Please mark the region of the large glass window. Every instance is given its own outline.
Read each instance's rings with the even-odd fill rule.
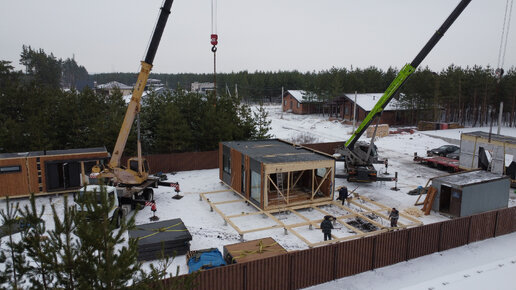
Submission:
[[[261,177],[260,173],[253,171],[251,171],[251,199],[252,199],[257,202],[260,203],[261,197],[260,195],[261,191]]]
[[[8,166],[0,167],[0,173],[7,173],[20,172],[21,170],[21,166],[17,166],[17,165],[15,166]]]
[[[231,159],[229,154],[223,154],[223,171],[229,174],[231,174]]]

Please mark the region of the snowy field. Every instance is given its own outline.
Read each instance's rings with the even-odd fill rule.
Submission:
[[[514,289],[516,276],[508,274],[516,271],[516,233],[476,243],[470,245],[353,276],[314,287],[314,289],[452,289]],[[350,190],[355,189],[360,194],[388,206],[397,208],[401,211],[413,207],[417,197],[406,193],[420,185],[424,186],[429,178],[447,174],[442,171],[417,164],[412,161],[414,152],[421,156],[426,156],[426,150],[450,143],[440,138],[460,140],[460,131],[464,132],[468,129],[422,132],[393,135],[378,139],[375,143],[378,147],[380,157],[389,159],[388,173],[392,176],[397,172],[399,181],[397,185],[401,191],[392,191],[393,182],[382,182],[367,184],[352,184],[343,179],[335,179],[335,186],[347,185]],[[200,201],[200,193],[228,189],[219,180],[218,169],[178,172],[168,177],[169,181],[179,181],[184,198],[178,200],[171,197],[176,193],[170,188],[162,187],[155,189],[156,215],[162,220],[181,218],[192,235],[191,250],[215,247],[222,251],[224,245],[240,242],[240,235],[230,226],[224,224],[224,220],[204,201]],[[305,116],[281,113],[280,105],[266,107],[272,122],[272,137],[288,140],[296,139],[301,135],[311,136],[318,142],[345,141],[351,134],[351,126],[328,120],[327,116],[311,115]],[[245,234],[244,239],[249,240],[267,237],[272,237],[287,250],[296,250],[309,248],[293,234],[285,235],[282,228]],[[45,217],[49,229],[53,228],[50,207],[53,203],[62,213],[63,196],[59,196],[38,197],[37,203],[47,205]],[[271,221],[259,215],[247,217],[239,222],[256,228],[271,225]],[[223,209],[225,213],[234,214],[253,210],[244,204],[226,204]],[[169,271],[175,272],[176,267],[180,265],[180,273],[187,273],[186,256],[177,256]],[[418,218],[425,224],[446,220],[445,216],[432,211],[431,215]],[[306,230],[302,232],[312,242],[323,241],[323,234],[318,230]],[[136,217],[137,224],[148,223],[152,213],[148,207],[138,213]],[[217,201],[231,200],[239,198],[231,193],[219,193],[210,195],[210,200]],[[502,128],[502,134],[516,136],[516,128]],[[512,193],[508,206],[516,206],[516,194]],[[337,162],[337,171],[343,171],[342,164]],[[490,128],[475,128],[471,131],[480,130],[486,131]],[[385,168],[379,165],[378,172],[385,172]],[[491,280],[490,284],[483,284],[478,281]],[[0,208],[5,208],[4,201],[0,201]],[[28,200],[19,200],[23,206]],[[150,263],[146,262],[143,266],[148,267]]]

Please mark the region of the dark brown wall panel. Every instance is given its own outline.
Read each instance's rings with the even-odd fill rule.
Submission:
[[[435,223],[426,225],[408,229],[408,250],[407,259],[411,259],[426,255],[431,254],[439,250],[439,240],[441,223]]]
[[[407,244],[408,230],[400,230],[398,231],[388,232],[376,236],[375,251],[375,255],[373,267],[378,268],[398,263],[406,260],[407,252]]]
[[[336,248],[337,252],[336,257],[336,272],[335,277],[336,279],[353,275],[367,271],[372,270],[373,242],[376,237],[367,237],[336,244]]]
[[[239,290],[244,289],[244,273],[246,264],[232,264],[234,265],[225,266],[203,271],[200,272],[196,280],[196,287],[193,289],[204,290]]]
[[[291,289],[298,289],[327,282],[334,279],[334,275],[333,271],[334,267],[335,249],[335,244],[326,246],[294,252],[290,254],[291,258],[290,264],[291,266],[290,278],[291,284]]]
[[[288,289],[289,285],[289,264],[290,256],[286,254],[265,259],[263,259],[246,263],[246,270],[245,281],[247,290],[259,290],[264,289],[273,290],[277,289],[278,290]]]
[[[441,233],[441,237],[439,250],[442,251],[453,248],[465,245],[468,243],[469,231],[470,217],[464,217],[448,221],[442,223]]]
[[[241,173],[242,161],[242,154],[239,152],[233,149],[231,149],[231,182],[230,186],[236,191],[240,193],[242,193],[241,188],[241,179],[242,171]]]
[[[510,207],[512,208],[503,209],[498,211],[498,214],[496,228],[496,236],[507,234],[516,231],[516,207]]]
[[[471,216],[470,232],[469,237],[469,243],[482,240],[494,237],[495,232],[497,211],[494,211]]]

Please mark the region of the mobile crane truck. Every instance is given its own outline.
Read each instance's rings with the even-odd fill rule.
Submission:
[[[404,66],[376,104],[352,135],[347,141],[344,146],[336,150],[337,161],[345,161],[346,176],[348,181],[359,182],[372,182],[386,179],[377,176],[377,172],[372,163],[378,163],[378,158],[374,144],[376,129],[373,135],[370,144],[363,142],[357,142],[358,140],[375,119],[380,117],[383,110],[424,59],[471,1],[472,0],[462,0],[438,29],[411,63]]]
[[[114,149],[109,162],[106,166],[95,166],[92,171],[96,174],[96,178],[103,180],[108,180],[108,183],[116,184],[116,190],[119,202],[125,213],[134,208],[139,204],[145,204],[145,201],[153,200],[154,193],[152,188],[156,188],[160,182],[159,178],[149,176],[149,166],[147,161],[142,156],[139,127],[139,119],[140,103],[152,66],[153,61],[169,15],[173,0],[165,0],[162,5],[160,14],[149,45],[144,61],[141,61],[141,69],[136,82]],[[133,157],[128,159],[126,168],[121,166],[121,159],[133,122],[137,118],[138,133],[137,150],[138,157]],[[172,184],[176,189],[176,193],[179,189],[179,184]]]

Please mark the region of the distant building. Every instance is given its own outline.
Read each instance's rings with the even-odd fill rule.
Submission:
[[[104,93],[110,95],[117,89],[121,91],[123,96],[129,95],[132,93],[133,87],[124,84],[116,81],[112,81],[105,84],[95,85],[94,86],[95,91],[99,93]]]
[[[354,117],[353,112],[355,101],[355,93],[350,94],[344,94],[335,98],[326,104],[333,116],[348,121],[352,121]],[[407,111],[394,97],[385,108],[380,118],[380,123],[392,125],[399,124],[405,124],[409,123],[406,114],[403,113]],[[365,94],[356,94],[356,121],[361,122],[374,107],[383,95],[383,93],[365,93]]]
[[[283,99],[282,110],[286,112],[291,112],[295,114],[311,114],[320,113],[322,106],[323,102],[313,93],[301,90],[288,90],[283,94]]]
[[[215,88],[215,87],[214,83],[206,82],[203,83],[195,82],[191,84],[191,92],[194,92],[204,94],[209,91],[213,91]]]
[[[145,90],[157,90],[164,87],[164,83],[163,85],[161,81],[162,80],[156,79],[149,78],[146,85]]]

